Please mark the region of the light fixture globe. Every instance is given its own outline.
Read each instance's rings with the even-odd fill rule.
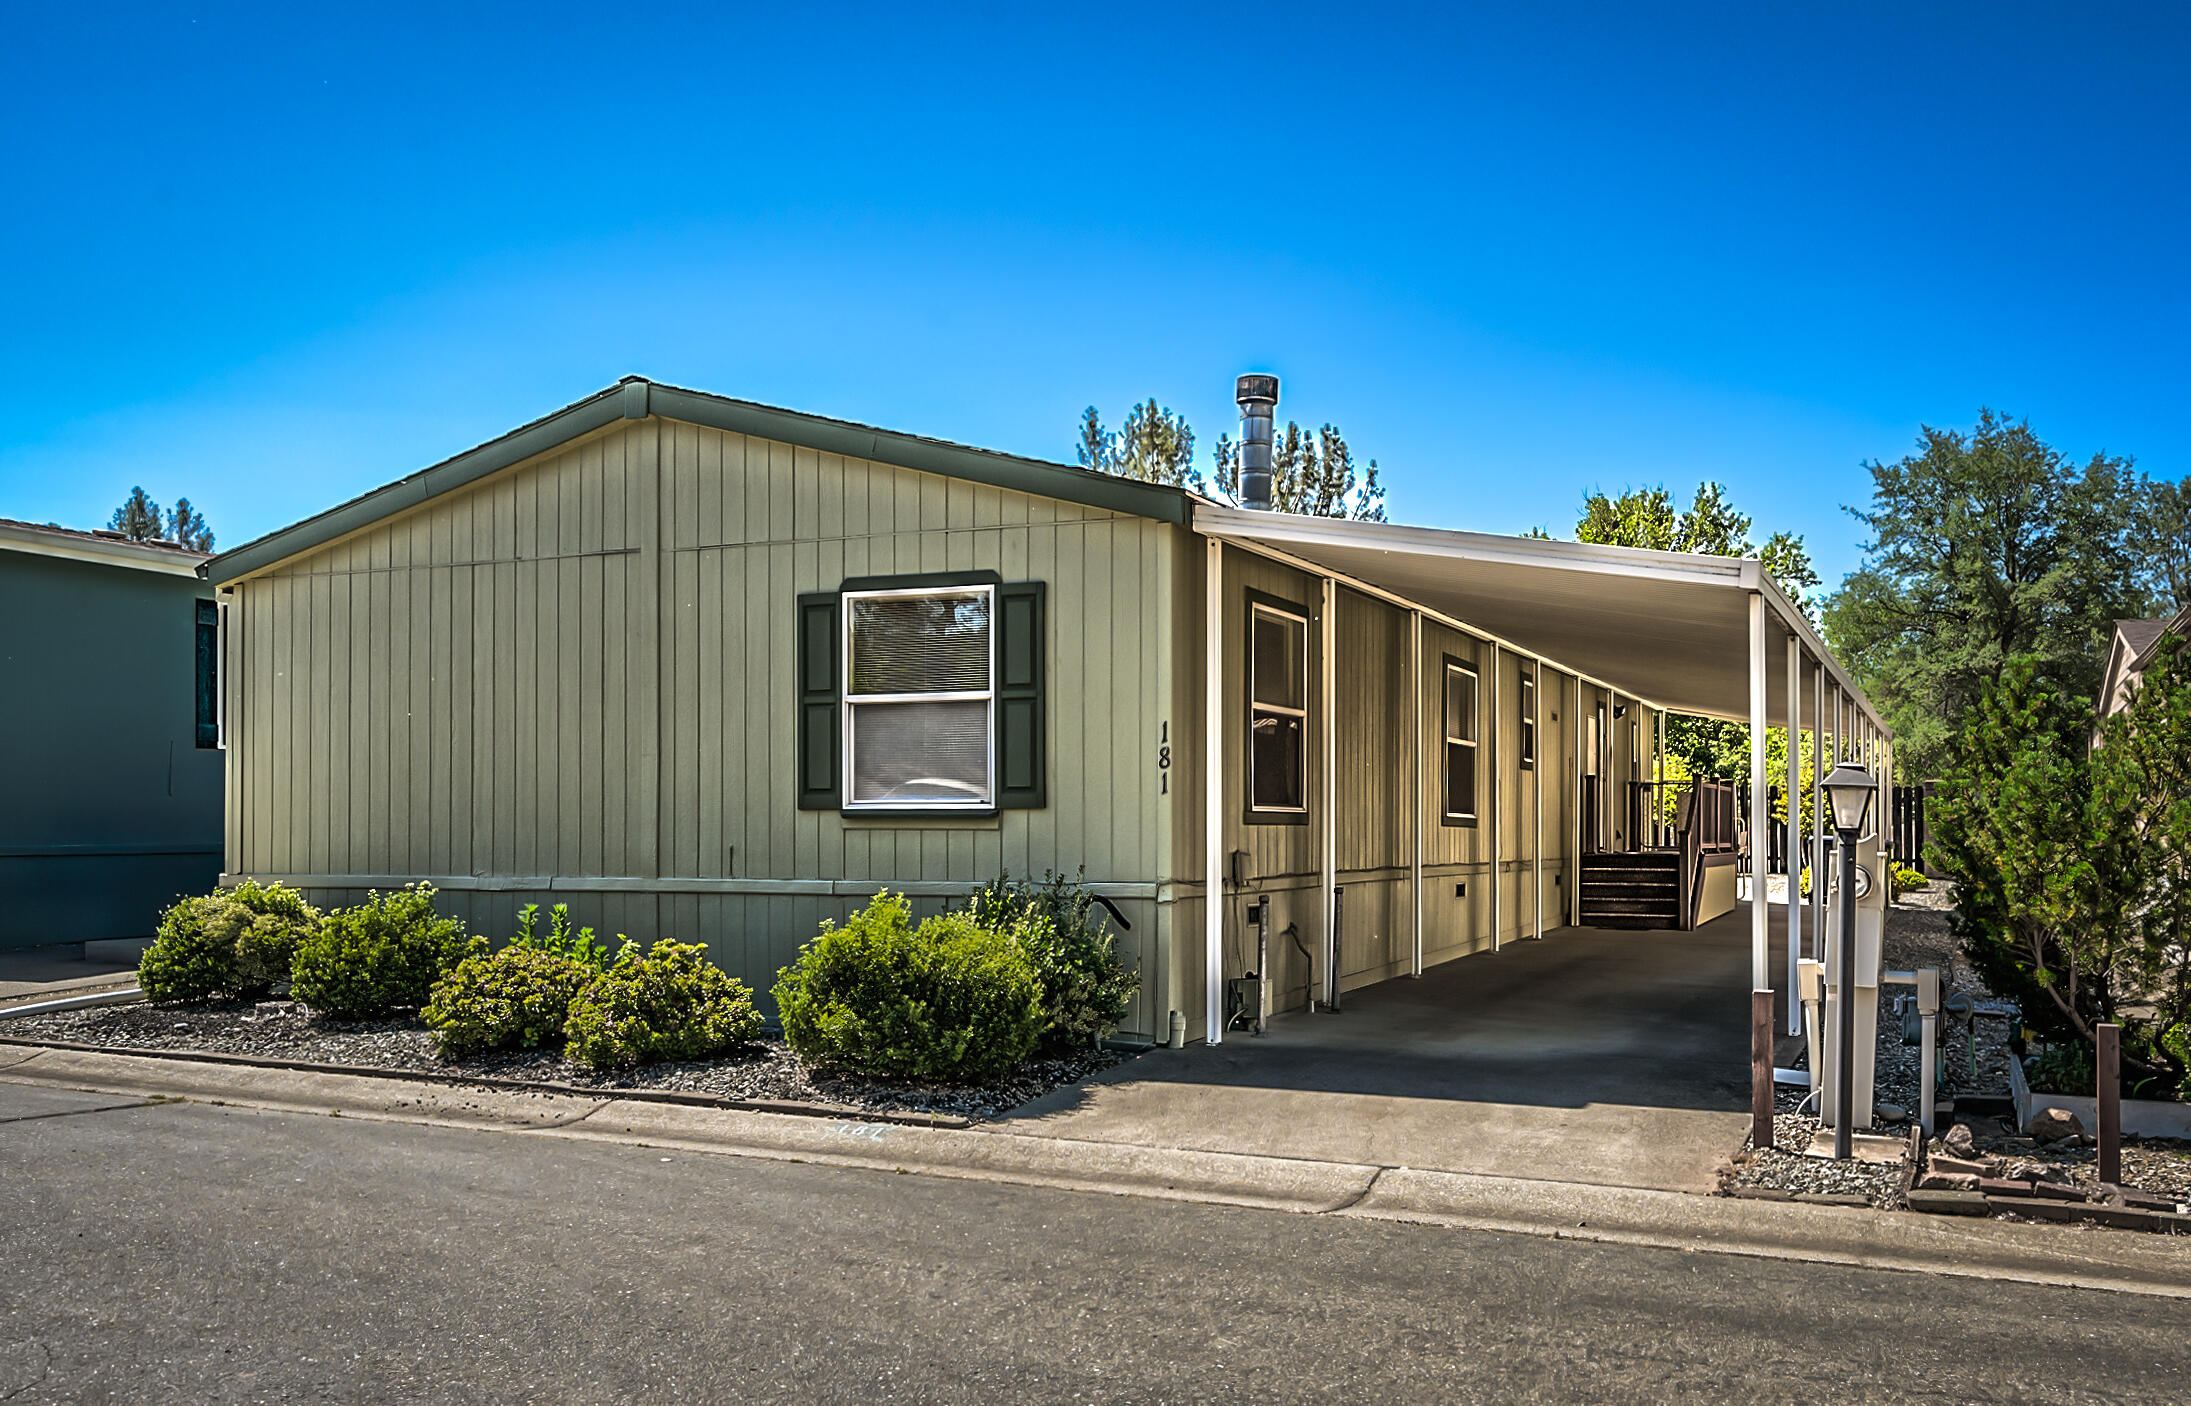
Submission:
[[[1860,832],[1877,788],[1876,778],[1864,768],[1848,762],[1842,762],[1824,779],[1822,786],[1829,796],[1836,828],[1845,834]]]

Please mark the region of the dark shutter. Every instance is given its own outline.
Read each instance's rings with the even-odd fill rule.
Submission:
[[[806,810],[837,809],[840,805],[840,772],[841,732],[839,724],[840,595],[833,591],[799,595],[798,633],[798,729],[799,809]]]
[[[218,607],[214,601],[198,600],[195,605],[195,743],[198,748],[215,748],[219,746],[218,678]]]
[[[1008,809],[1041,808],[1046,805],[1045,591],[1044,582],[1011,583],[1000,587],[1001,639],[998,687],[998,805]]]

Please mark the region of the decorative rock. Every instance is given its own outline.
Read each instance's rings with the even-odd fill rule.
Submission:
[[[1905,1121],[1908,1116],[1907,1110],[1897,1103],[1876,1103],[1874,1108],[1875,1122],[1882,1123],[1899,1123]]]
[[[2042,1143],[2048,1143],[2083,1137],[2085,1131],[2082,1121],[2072,1112],[2055,1108],[2045,1108],[2032,1113],[2024,1130]]]
[[[1919,1177],[1915,1183],[1915,1188],[1927,1190],[1977,1191],[1981,1180],[1976,1174],[1930,1171]]]
[[[2010,1164],[2004,1174],[2012,1178],[2037,1182],[2069,1182],[2071,1178],[2068,1169],[2060,1164],[2027,1159],[2021,1159]]]
[[[1966,1123],[1957,1123],[1948,1130],[1942,1141],[1945,1149],[1953,1156],[1961,1158],[1969,1158],[1975,1151],[1974,1138],[1971,1130]]]

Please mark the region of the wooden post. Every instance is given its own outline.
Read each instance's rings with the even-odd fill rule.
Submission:
[[[2113,1186],[2120,1183],[2120,1025],[2103,1022],[2096,1030],[2096,1077],[2098,1181]]]
[[[1770,988],[1753,990],[1751,1001],[1751,1027],[1753,1146],[1761,1149],[1775,1147],[1773,1042],[1774,992]]]

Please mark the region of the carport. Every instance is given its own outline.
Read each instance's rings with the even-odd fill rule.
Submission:
[[[1891,770],[1891,732],[1803,615],[1757,561],[1319,518],[1196,503],[1193,526],[1210,543],[1205,667],[1212,691],[1206,710],[1204,892],[1224,891],[1223,739],[1217,693],[1227,622],[1217,609],[1224,547],[1262,556],[1323,580],[1327,596],[1341,586],[1403,609],[1420,624],[1429,619],[1614,688],[1652,707],[1750,724],[1749,794],[1762,797],[1778,782],[1789,797],[1803,796],[1802,751],[1791,744],[1784,776],[1768,776],[1767,726],[1784,726],[1798,743],[1807,729],[1815,777],[1841,758],[1855,759],[1885,781]],[[1797,1033],[1796,962],[1822,953],[1826,895],[1821,884],[1809,902],[1784,909],[1784,937],[1771,904],[1751,903],[1693,935],[1718,967],[1731,935],[1747,935],[1749,1020],[1739,997],[1712,1008],[1744,1052],[1752,1110],[1770,1136],[1770,1050],[1775,1032]],[[1614,1020],[1618,1001],[1561,997],[1566,975],[1592,979],[1575,990],[1606,991],[1604,974],[1566,966],[1564,957],[1500,956],[1495,963],[1522,975],[1493,977],[1482,958],[1461,958],[1451,983],[1514,982],[1517,999],[1540,1010],[1539,1039],[1552,1041],[1554,1027]],[[1683,960],[1673,934],[1602,934],[1558,929],[1566,952],[1601,946],[1606,972],[1628,974],[1641,992],[1659,982],[1663,966]],[[1209,1042],[1223,1042],[1224,921],[1213,903],[1204,910]],[[1823,867],[1826,807],[1790,804],[1783,821],[1787,853]],[[1386,1013],[1403,1025],[1406,1011],[1434,998],[1374,988],[1348,996],[1351,1014]],[[1323,777],[1336,773],[1335,728],[1324,729]],[[1334,650],[1322,653],[1322,697],[1331,699]],[[1422,773],[1421,755],[1391,759],[1396,784],[1405,766]],[[1441,986],[1417,957],[1415,976],[1433,995]],[[1413,890],[1419,935],[1423,889],[1419,856]],[[1326,838],[1324,891],[1336,882]],[[1324,941],[1335,955],[1336,933],[1327,911]],[[1885,885],[1873,897],[1883,913]]]

